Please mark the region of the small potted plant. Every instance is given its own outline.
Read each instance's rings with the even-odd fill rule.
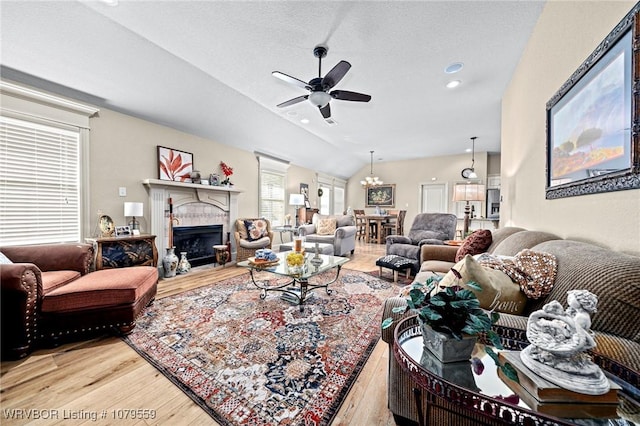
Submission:
[[[440,277],[430,277],[425,284],[415,282],[408,294],[406,306],[394,308],[393,313],[416,312],[422,328],[424,346],[430,351],[442,362],[451,362],[469,360],[478,335],[485,332],[488,341],[498,349],[502,348],[499,335],[490,328],[499,319],[499,314],[494,312],[488,312],[482,309],[476,296],[469,288],[481,292],[481,287],[475,282],[468,282],[465,287],[457,284],[450,287],[441,287],[439,283]],[[386,318],[382,324],[383,329],[389,327],[393,322],[393,318]],[[460,273],[452,268],[453,272],[461,282]]]

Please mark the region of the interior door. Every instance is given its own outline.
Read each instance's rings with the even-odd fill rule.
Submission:
[[[421,184],[421,213],[448,213],[448,192],[446,183],[437,183],[433,184]]]

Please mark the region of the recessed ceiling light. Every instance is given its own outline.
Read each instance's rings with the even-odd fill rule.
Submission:
[[[452,89],[450,88],[454,88],[460,85],[461,84],[461,80],[452,80],[446,84],[446,87]]]
[[[456,62],[451,64],[445,68],[444,72],[448,74],[452,74],[460,71],[463,67],[464,66],[463,63],[459,62]]]
[[[113,7],[118,5],[119,1],[120,0],[101,0],[103,3],[109,6],[111,6]]]
[[[299,114],[295,111],[291,110],[289,111],[287,111],[286,114],[290,116],[296,116]]]
[[[304,118],[299,121],[303,124],[307,124],[309,123],[309,119],[305,118]]]
[[[468,148],[464,151],[467,152],[471,152],[472,151],[471,148]]]

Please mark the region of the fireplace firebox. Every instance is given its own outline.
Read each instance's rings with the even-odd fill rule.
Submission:
[[[173,228],[173,241],[176,248],[175,252],[178,256],[182,252],[186,252],[188,260],[192,266],[199,266],[216,262],[213,246],[222,244],[222,239],[223,225],[205,225],[203,226],[182,226]]]

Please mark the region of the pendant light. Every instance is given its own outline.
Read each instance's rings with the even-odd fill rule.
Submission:
[[[472,145],[472,163],[470,168],[464,168],[461,172],[462,177],[466,179],[475,179],[479,176],[475,173],[474,165],[475,159],[475,139],[477,139],[477,137],[471,137]]]
[[[370,151],[371,158],[370,175],[366,177],[360,182],[363,187],[378,186],[383,184],[383,181],[381,180],[376,176],[374,176],[373,169],[373,155],[374,151]]]

